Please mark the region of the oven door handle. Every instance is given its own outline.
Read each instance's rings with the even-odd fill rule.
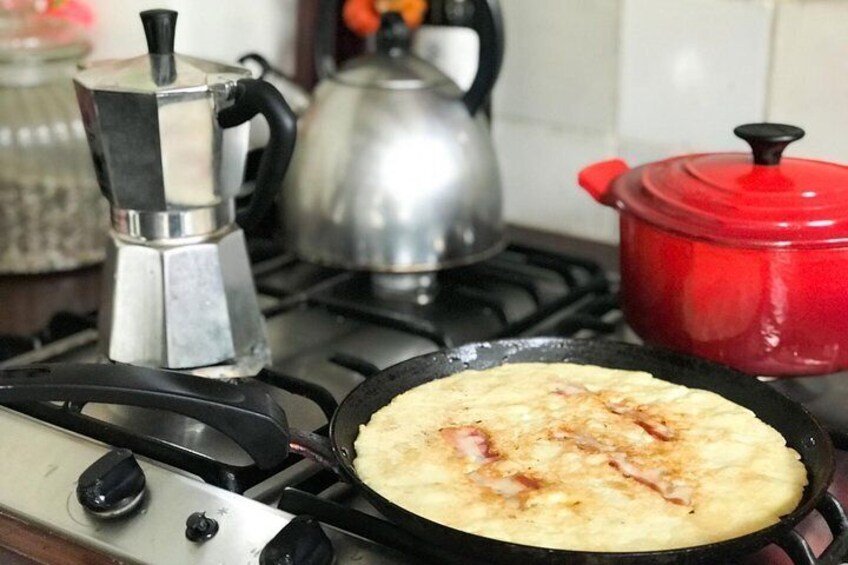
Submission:
[[[289,454],[290,431],[283,411],[268,394],[252,387],[248,382],[236,384],[159,369],[115,364],[86,364],[58,363],[22,366],[0,370],[0,404],[7,404],[52,401],[68,401],[78,403],[96,402],[165,410],[195,419],[223,433],[244,449],[261,469],[270,469],[281,465]]]

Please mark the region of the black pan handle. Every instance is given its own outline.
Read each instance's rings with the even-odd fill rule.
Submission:
[[[837,565],[844,562],[848,551],[848,517],[838,500],[831,493],[827,492],[815,508],[826,521],[832,533],[833,539],[818,558],[802,535],[794,530],[790,531],[786,537],[776,542],[791,559],[795,565]]]
[[[211,379],[156,369],[125,365],[95,364],[67,364],[63,363],[25,366],[0,370],[0,404],[52,401],[89,402],[110,403],[166,410],[193,418],[222,432],[244,449],[260,468],[268,469],[280,466],[289,454],[290,433],[284,413],[269,395],[254,389]]]
[[[237,221],[242,228],[246,230],[256,226],[262,219],[282,185],[283,179],[293,153],[297,131],[297,121],[294,113],[276,88],[263,80],[251,79],[241,79],[236,83],[235,100],[233,105],[219,112],[218,117],[219,124],[224,128],[238,126],[248,121],[258,114],[262,114],[269,126],[269,141],[260,161],[254,191],[248,203],[237,211]]]
[[[333,75],[337,68],[335,57],[336,43],[335,37],[336,29],[336,24],[338,17],[340,0],[323,0],[319,1],[317,29],[313,45],[313,60],[316,75],[320,81]]]
[[[341,530],[419,558],[425,563],[461,564],[466,565],[481,565],[483,562],[473,561],[466,557],[461,557],[434,544],[425,542],[392,523],[387,521],[291,487],[287,487],[283,492],[278,504],[279,509],[297,515],[308,514],[323,523]]]
[[[311,460],[330,470],[344,481],[344,477],[341,472],[339,463],[334,454],[330,440],[325,437],[315,433],[296,429],[291,431],[290,448],[292,452]]]

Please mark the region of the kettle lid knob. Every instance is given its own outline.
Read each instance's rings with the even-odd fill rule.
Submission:
[[[393,11],[382,13],[380,27],[376,35],[376,44],[378,52],[392,56],[398,56],[408,52],[411,44],[411,32],[400,13]]]
[[[162,9],[153,9],[140,12],[140,15],[144,29],[149,53],[152,55],[172,55],[174,52],[175,30],[177,15],[177,11]]]

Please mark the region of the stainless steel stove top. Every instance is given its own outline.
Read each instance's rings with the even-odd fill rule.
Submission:
[[[843,371],[829,375],[813,377],[802,377],[777,380],[770,382],[774,387],[793,399],[803,404],[817,417],[820,422],[829,428],[848,435],[848,372]]]
[[[16,432],[0,434],[0,452],[29,451],[32,460],[6,458],[0,508],[123,560],[154,563],[194,562],[258,563],[259,551],[292,517],[273,508],[284,486],[294,485],[312,492],[339,491],[334,479],[312,462],[300,460],[269,476],[257,475],[248,454],[223,434],[189,418],[156,410],[90,403],[76,409],[54,405],[41,408],[37,415],[86,434],[100,430],[101,423],[117,431],[99,438],[112,445],[141,438],[146,441],[131,444],[148,477],[148,500],[137,516],[109,525],[88,516],[73,498],[73,485],[80,473],[108,449],[106,445],[74,433],[44,425],[23,415],[0,408],[0,428]],[[273,354],[273,369],[281,378],[315,386],[337,403],[370,374],[409,358],[455,344],[504,336],[545,332],[547,328],[579,326],[585,309],[600,300],[613,310],[606,278],[593,263],[514,247],[489,262],[439,275],[438,287],[428,301],[409,300],[402,294],[386,296],[384,280],[376,290],[367,275],[330,270],[282,257],[257,265],[255,275]],[[74,333],[1,363],[0,367],[39,362],[97,362],[96,331],[78,320],[70,320]],[[249,382],[269,392],[283,407],[293,428],[320,430],[327,425],[327,409],[304,396],[297,386],[292,393],[271,382]],[[329,529],[339,563],[414,563],[412,559],[393,550]],[[185,541],[185,518],[198,510],[220,517],[220,533],[200,547]],[[37,483],[47,497],[36,497],[13,486],[32,467],[46,469]],[[170,463],[196,457],[203,465],[162,466],[160,443],[175,451]],[[359,499],[347,503],[373,511]],[[237,534],[245,527],[254,528],[250,537]],[[244,492],[242,497],[219,487]]]
[[[623,324],[610,288],[616,285],[595,265],[587,261],[516,247],[481,265],[441,274],[437,294],[429,301],[411,301],[374,294],[368,276],[316,267],[283,256],[256,266],[255,277],[267,323],[275,373],[295,388],[281,389],[277,380],[249,383],[266,390],[282,405],[293,428],[321,430],[327,425],[328,402],[339,401],[370,374],[404,360],[448,346],[512,335],[558,335],[638,341]],[[346,493],[326,471],[303,459],[267,475],[256,472],[248,455],[226,436],[194,420],[160,411],[89,403],[80,410],[85,434],[104,424],[119,431],[99,438],[111,444],[132,440],[148,478],[148,498],[140,514],[111,525],[87,516],[71,494],[78,475],[109,448],[103,443],[41,423],[6,409],[0,409],[0,453],[25,453],[26,457],[0,458],[0,508],[127,562],[164,563],[258,563],[262,548],[292,517],[274,508],[284,487],[293,485],[305,491],[345,501],[347,505],[377,514],[367,503]],[[774,386],[807,405],[828,424],[848,432],[843,399],[848,400],[848,384],[841,375],[775,382]],[[47,361],[97,361],[95,329],[82,330],[4,362],[0,366]],[[337,563],[400,564],[421,562],[391,549],[325,527],[333,542]],[[219,534],[199,546],[185,540],[185,518],[201,510],[220,521]],[[37,415],[56,416],[62,426],[74,429],[75,415],[58,405]],[[325,393],[304,393],[299,383],[305,383]],[[20,489],[22,476],[40,477]],[[160,457],[162,443],[172,458]],[[180,465],[185,458],[195,463]]]

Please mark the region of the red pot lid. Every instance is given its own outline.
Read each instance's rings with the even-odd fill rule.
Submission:
[[[783,148],[805,135],[800,128],[778,124],[751,124],[737,127],[733,133],[749,142],[753,153],[720,153],[687,155],[649,164],[632,170],[614,181],[609,195],[617,206],[661,228],[689,236],[735,246],[752,247],[818,247],[848,244],[848,165],[794,158],[781,158]]]

